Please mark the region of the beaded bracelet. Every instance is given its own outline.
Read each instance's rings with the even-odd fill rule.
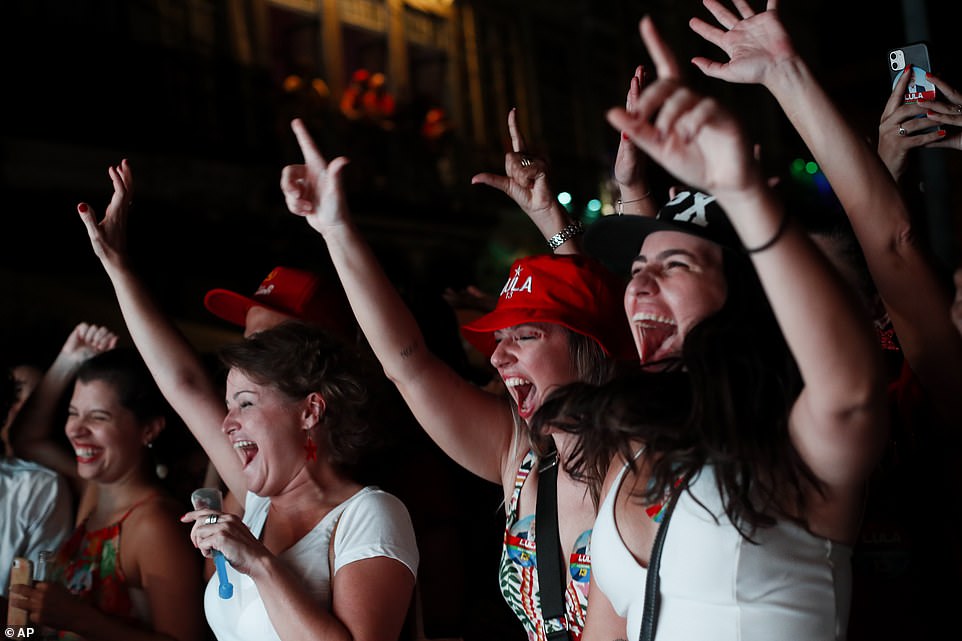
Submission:
[[[574,237],[584,233],[585,229],[581,221],[576,220],[566,226],[559,232],[547,240],[548,247],[552,250],[556,249],[569,240]]]
[[[773,236],[767,241],[761,245],[753,248],[745,248],[746,253],[751,254],[755,254],[766,250],[770,248],[781,238],[788,227],[790,222],[790,218],[787,211],[783,211],[782,217],[778,227]]]

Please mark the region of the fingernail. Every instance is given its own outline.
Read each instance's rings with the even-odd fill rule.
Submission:
[[[925,75],[926,79],[930,79],[932,76],[933,75],[929,72],[926,72]]]
[[[943,137],[946,135],[946,131],[941,129],[940,128],[937,132],[938,136]]]
[[[622,140],[628,140],[629,138],[626,132],[622,132],[621,136],[622,138]]]
[[[930,115],[935,115],[936,112],[934,110],[928,109],[926,113],[928,114],[926,115],[932,116]]]
[[[88,207],[86,203],[82,203],[78,205],[78,211],[82,213],[86,213],[88,211]]]

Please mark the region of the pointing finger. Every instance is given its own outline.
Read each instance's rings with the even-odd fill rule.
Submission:
[[[326,169],[326,163],[323,157],[320,153],[302,120],[298,118],[293,120],[291,124],[294,133],[307,165],[316,165],[322,169]]]

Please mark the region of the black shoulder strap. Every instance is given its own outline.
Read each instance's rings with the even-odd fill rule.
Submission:
[[[659,611],[660,600],[659,571],[663,545],[666,537],[670,518],[680,495],[684,490],[685,484],[679,484],[672,495],[666,508],[655,539],[650,556],[646,581],[646,589],[642,623],[639,637],[640,641],[650,641],[654,639]]]
[[[562,574],[562,556],[560,546],[557,505],[557,485],[558,463],[557,452],[544,459],[539,471],[535,522],[536,536],[536,558],[544,633],[547,641],[567,641],[568,637],[563,593],[566,582]]]

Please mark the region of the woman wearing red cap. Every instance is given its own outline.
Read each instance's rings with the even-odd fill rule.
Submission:
[[[502,485],[507,513],[500,582],[504,596],[533,641],[546,639],[539,574],[535,537],[536,498],[539,487],[539,460],[554,461],[549,453],[557,450],[563,459],[569,444],[563,433],[535,440],[526,424],[551,390],[574,381],[603,382],[630,343],[620,312],[620,285],[607,270],[588,257],[559,255],[534,256],[515,261],[494,311],[464,327],[466,338],[490,358],[506,388],[507,395],[488,392],[467,381],[425,348],[425,341],[416,322],[348,214],[340,174],[348,160],[342,157],[326,163],[300,120],[291,123],[306,163],[284,167],[281,183],[290,211],[303,217],[323,237],[359,324],[390,379],[395,383],[423,428],[450,457],[478,476]],[[577,640],[585,618],[591,554],[586,549],[595,512],[584,485],[559,472],[556,487],[560,549],[553,553],[564,558],[554,591],[563,593],[563,611],[548,622]],[[552,222],[559,234],[554,244],[563,245],[572,232],[563,233],[566,221],[559,216]],[[545,519],[542,528],[554,525],[555,519]]]
[[[888,431],[883,369],[872,326],[857,299],[800,227],[792,223],[766,179],[739,122],[716,101],[697,94],[679,82],[679,65],[647,17],[640,30],[658,70],[658,79],[642,92],[635,113],[612,109],[608,120],[678,179],[711,193],[681,193],[654,218],[622,216],[596,222],[603,236],[624,238],[631,278],[623,299],[644,371],[603,386],[572,386],[546,401],[532,427],[580,435],[570,472],[591,482],[601,501],[593,532],[594,556],[592,599],[584,639],[627,639],[755,641],[764,639],[833,640],[844,638],[851,584],[850,550],[857,533],[866,482],[881,453]]]

